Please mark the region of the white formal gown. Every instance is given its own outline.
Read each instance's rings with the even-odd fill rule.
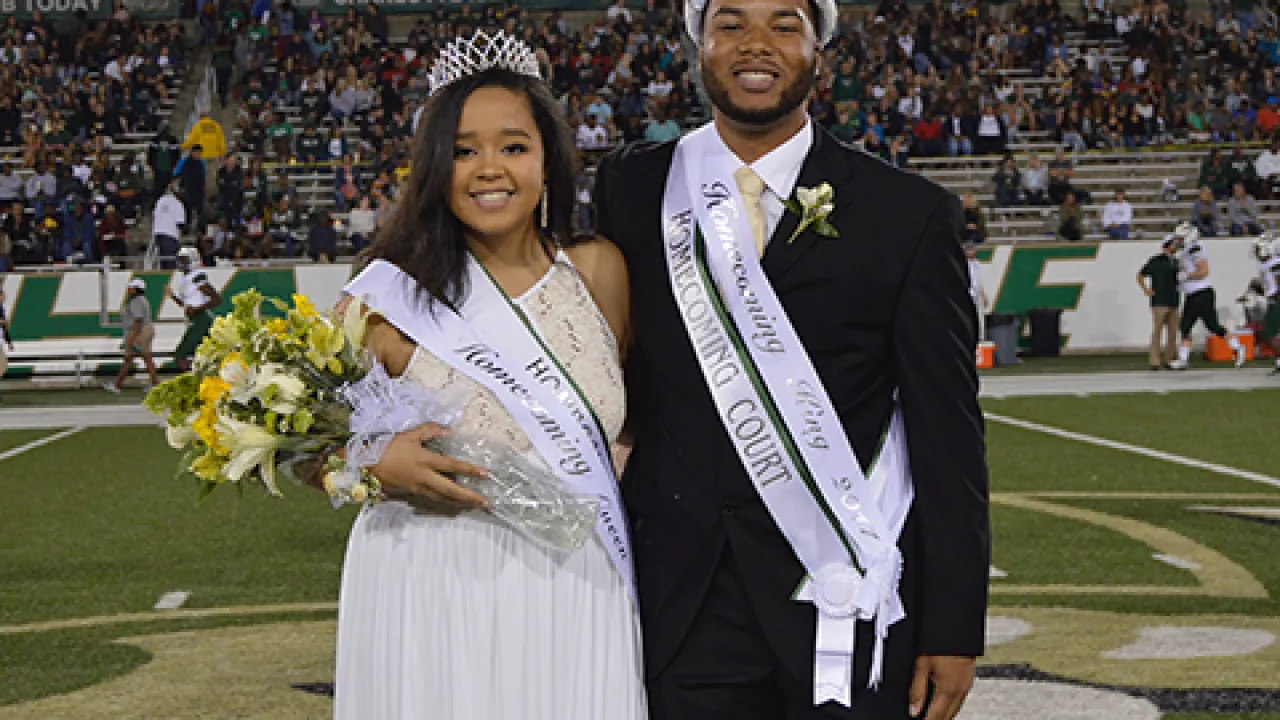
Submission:
[[[544,550],[487,513],[437,514],[395,500],[364,508],[352,528],[343,571],[338,622],[335,716],[338,720],[644,720],[648,717],[643,686],[638,618],[627,590],[595,535],[581,550],[567,555]],[[622,377],[614,338],[578,275],[563,254],[535,287],[516,299],[547,344],[588,398],[611,440],[617,436],[625,415]],[[405,373],[428,388],[439,388],[457,380],[471,384],[473,393],[458,428],[462,432],[483,434],[532,453],[527,437],[492,394],[420,347]]]

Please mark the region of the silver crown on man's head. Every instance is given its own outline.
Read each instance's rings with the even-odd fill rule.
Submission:
[[[471,38],[457,38],[443,47],[431,69],[429,80],[429,92],[434,95],[438,90],[463,77],[495,68],[499,68],[541,79],[540,67],[534,51],[522,41],[499,30],[492,34],[477,30]]]
[[[831,40],[835,33],[838,18],[836,0],[811,0],[812,5],[817,9],[819,17],[811,18],[813,23],[820,47],[825,47]],[[685,0],[685,22],[687,31],[695,46],[700,45],[704,12],[712,0]]]

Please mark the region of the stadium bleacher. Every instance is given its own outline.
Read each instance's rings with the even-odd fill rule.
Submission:
[[[28,217],[47,204],[59,209],[52,219],[10,228],[9,259],[22,266],[91,261],[105,249],[66,247],[67,197],[82,196],[97,219],[109,204],[123,205],[131,228],[127,262],[136,262],[150,240],[149,209],[155,198],[155,140],[161,123],[182,139],[201,109],[220,124],[227,150],[241,159],[234,171],[206,151],[205,213],[186,228],[208,261],[319,257],[306,243],[311,229],[331,220],[342,232],[338,255],[349,254],[350,210],[362,207],[358,227],[385,220],[408,168],[408,141],[426,91],[425,72],[440,40],[479,28],[503,28],[534,43],[588,161],[580,189],[589,190],[592,158],[624,141],[664,135],[702,122],[707,113],[688,61],[691,53],[672,13],[615,7],[574,13],[535,13],[514,4],[445,6],[422,16],[386,16],[373,4],[332,17],[282,4],[260,21],[265,3],[205,2],[190,32],[179,22],[147,24],[121,13],[56,34],[48,23],[10,22],[0,43],[0,100],[0,136],[0,170],[11,168],[22,183],[18,198],[7,197],[0,178],[0,206],[21,199]],[[1017,186],[997,188],[993,175],[1007,156],[1020,176],[1030,157],[1072,166],[1069,187],[1086,201],[1081,240],[1106,239],[1100,212],[1114,191],[1124,190],[1133,211],[1128,237],[1159,236],[1190,217],[1210,147],[1240,145],[1244,150],[1220,184],[1239,176],[1258,199],[1259,226],[1274,226],[1280,207],[1252,167],[1280,120],[1275,104],[1280,87],[1271,70],[1280,60],[1273,9],[1243,0],[1196,7],[1184,3],[1090,0],[1069,8],[1054,0],[930,2],[912,9],[900,0],[885,0],[877,5],[846,5],[812,101],[812,114],[837,135],[974,199],[982,208],[987,243],[1061,239],[1058,187],[1048,193],[1054,203],[1026,202]],[[22,196],[37,166],[53,171],[53,202]],[[1224,194],[1218,192],[1223,234],[1229,232]],[[338,172],[345,156],[353,171]],[[68,122],[67,141],[56,118]]]

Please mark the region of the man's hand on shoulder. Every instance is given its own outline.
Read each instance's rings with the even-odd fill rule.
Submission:
[[[925,655],[917,658],[909,694],[910,702],[909,715],[914,718],[920,717],[928,691],[928,687],[931,681],[935,689],[926,714],[922,720],[950,720],[957,715],[973,685],[976,672],[976,657],[930,656]]]

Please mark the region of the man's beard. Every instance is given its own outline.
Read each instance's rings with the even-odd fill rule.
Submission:
[[[772,106],[760,109],[748,109],[733,104],[728,87],[721,83],[716,73],[703,73],[704,84],[713,106],[731,120],[743,125],[762,126],[772,125],[790,114],[806,101],[816,82],[814,66],[810,65],[790,84],[784,88],[778,102]]]

